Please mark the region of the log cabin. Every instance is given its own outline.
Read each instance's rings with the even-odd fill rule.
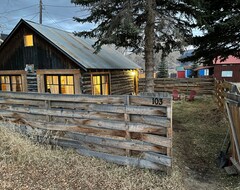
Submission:
[[[105,95],[117,95],[138,93],[138,72],[139,66],[114,49],[109,46],[103,46],[99,53],[95,53],[95,49],[91,46],[95,43],[94,39],[79,37],[72,33],[36,23],[34,22],[21,19],[0,47],[0,91],[14,91],[62,94],[82,94]]]

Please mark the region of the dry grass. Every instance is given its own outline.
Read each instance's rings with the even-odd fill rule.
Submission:
[[[187,188],[188,189],[240,189],[240,176],[228,176],[223,169],[218,168],[217,163],[217,158],[220,152],[223,141],[227,131],[228,123],[223,114],[218,109],[213,99],[205,97],[192,102],[187,102],[183,101],[174,103],[173,120],[174,141],[175,155],[175,161],[184,177]]]
[[[87,189],[132,189],[130,190],[163,189],[181,190],[188,189],[236,189],[240,186],[239,181],[239,177],[229,177],[221,170],[216,167],[215,160],[220,149],[226,128],[226,122],[216,108],[211,99],[202,99],[191,103],[185,102],[180,102],[174,103],[174,108],[173,112],[174,116],[174,147],[173,151],[174,155],[174,165],[172,175],[166,175],[160,172],[152,171],[130,167],[123,167],[93,158],[83,157],[77,154],[72,150],[63,150],[60,148],[54,148],[37,144],[22,136],[3,127],[0,127],[0,189]],[[10,124],[2,123],[1,126],[7,126]]]
[[[28,139],[18,134],[1,127],[0,128],[0,183],[2,189],[134,189],[138,190],[153,189],[185,189],[182,182],[181,174],[176,169],[170,177],[163,173],[159,172],[120,166],[96,159],[87,157],[80,156],[71,150],[63,150],[60,148],[56,148],[52,149],[50,146],[46,146],[35,144]],[[4,126],[8,125],[3,123]]]

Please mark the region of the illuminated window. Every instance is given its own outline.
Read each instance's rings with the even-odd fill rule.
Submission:
[[[92,94],[95,95],[109,95],[109,75],[107,74],[104,74],[100,75],[93,75],[92,78]]]
[[[22,90],[22,83],[21,76],[19,75],[6,76],[4,75],[5,76],[0,76],[0,80],[1,86],[0,84],[1,91],[6,91],[21,92]]]
[[[24,45],[25,47],[29,47],[33,46],[33,35],[25,35],[24,38]]]
[[[45,75],[45,86],[46,90],[45,91],[49,93],[56,94],[74,94],[74,79],[73,75]]]

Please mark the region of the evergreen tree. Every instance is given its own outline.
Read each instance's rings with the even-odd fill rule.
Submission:
[[[71,0],[71,2],[89,10],[89,16],[82,18],[73,18],[77,21],[83,23],[88,22],[95,23],[96,27],[90,31],[85,31],[76,33],[77,35],[91,37],[95,37],[98,39],[94,45],[94,46],[98,52],[103,44],[114,44],[118,47],[123,47],[131,49],[134,52],[144,52],[145,61],[146,83],[146,92],[153,92],[154,88],[153,75],[154,77],[154,65],[153,58],[155,53],[163,49],[166,53],[170,53],[173,50],[181,46],[183,39],[190,36],[191,32],[188,27],[189,25],[185,15],[191,13],[192,8],[178,0],[170,0],[166,1],[154,0],[95,0]]]
[[[166,61],[164,58],[160,64],[158,68],[157,78],[168,78],[168,70]]]
[[[191,27],[196,27],[203,31],[204,36],[197,36],[191,39],[191,43],[196,47],[193,56],[187,58],[181,61],[198,61],[206,65],[211,65],[216,58],[220,58],[223,60],[227,58],[230,55],[240,58],[240,34],[239,30],[240,26],[240,1],[234,0],[215,0],[211,1],[203,0],[193,0],[188,2],[191,6],[194,13],[196,19],[195,24]]]

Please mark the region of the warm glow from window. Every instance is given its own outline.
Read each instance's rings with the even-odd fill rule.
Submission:
[[[22,83],[21,76],[19,75],[15,76],[1,76],[0,79],[1,87],[0,85],[1,91],[6,91],[21,92],[22,90]]]
[[[33,46],[33,35],[25,35],[24,38],[24,45],[25,47],[29,47]]]
[[[109,75],[103,74],[105,75],[100,75],[92,76],[92,81],[93,95],[109,95]]]
[[[46,92],[54,94],[74,94],[74,78],[71,74],[71,76],[65,75],[47,75],[46,78]]]

